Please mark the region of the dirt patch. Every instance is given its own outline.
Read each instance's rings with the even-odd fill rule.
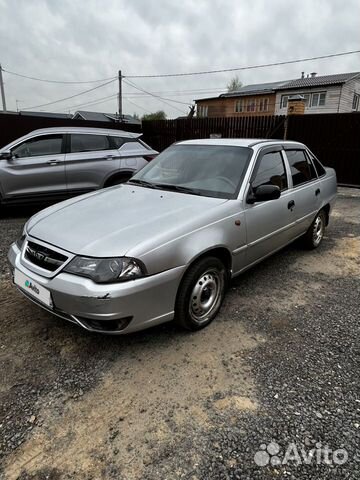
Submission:
[[[216,401],[214,405],[216,409],[223,410],[233,409],[241,411],[252,411],[256,410],[258,406],[256,402],[248,397],[240,396],[230,396]]]
[[[230,333],[229,328],[218,322],[211,327],[197,334],[170,339],[157,350],[146,345],[142,347],[142,355],[131,362],[122,355],[103,376],[102,380],[93,389],[76,400],[72,398],[66,401],[60,415],[54,415],[55,404],[50,401],[40,409],[39,415],[43,420],[41,427],[35,428],[30,439],[12,455],[7,463],[6,478],[15,480],[24,469],[30,474],[50,467],[72,474],[75,457],[78,477],[90,473],[96,478],[103,478],[103,467],[102,457],[113,457],[115,452],[118,469],[127,480],[140,478],[149,458],[153,458],[154,450],[162,451],[179,436],[188,434],[192,429],[206,429],[208,425],[207,403],[217,396],[232,391],[226,398],[215,403],[215,408],[234,408],[238,410],[252,410],[256,407],[255,392],[250,370],[246,363],[246,352],[256,347],[262,339],[249,336],[240,324]],[[237,371],[236,388],[238,395],[232,396],[234,388],[233,369]],[[61,355],[72,355],[72,349],[62,348]],[[123,347],[126,351],[126,340]]]
[[[329,276],[345,277],[350,276],[360,276],[360,236],[349,236],[341,238],[335,240],[333,247],[324,252],[322,252],[320,256],[317,251],[311,252],[309,254],[298,259],[293,266],[293,269],[303,272],[313,274],[323,274]]]

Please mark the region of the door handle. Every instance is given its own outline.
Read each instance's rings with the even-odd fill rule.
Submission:
[[[320,193],[320,189],[319,188],[315,191],[315,194],[317,197]]]
[[[288,205],[288,209],[292,211],[295,206],[295,202],[296,201],[293,200],[289,201]]]
[[[117,157],[114,155],[113,155],[110,154],[103,157],[105,159],[113,159]]]
[[[58,162],[59,161],[55,159],[53,160],[49,160],[48,159],[47,164],[52,165],[56,165]]]

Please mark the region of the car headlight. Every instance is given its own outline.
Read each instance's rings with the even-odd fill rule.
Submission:
[[[27,224],[28,222],[24,225],[23,230],[21,235],[15,242],[15,243],[19,249],[20,250],[21,250],[25,240],[26,236],[27,229],[26,231]]]
[[[111,258],[93,258],[77,256],[72,260],[69,263],[64,269],[65,272],[90,278],[96,283],[110,283],[126,281],[142,277],[146,274],[146,270],[143,264],[139,261],[132,258],[125,257]]]

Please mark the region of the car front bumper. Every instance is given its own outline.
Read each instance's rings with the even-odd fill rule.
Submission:
[[[50,291],[53,307],[49,307],[38,301],[24,289],[16,285],[19,291],[32,301],[48,311],[62,318],[77,324],[89,331],[113,334],[124,334],[144,329],[173,319],[176,295],[185,267],[181,266],[150,276],[121,283],[107,284],[96,284],[91,280],[83,277],[61,272],[52,278],[47,278],[33,272],[21,263],[21,251],[15,243],[9,248],[8,259],[13,271],[17,269],[27,277]]]

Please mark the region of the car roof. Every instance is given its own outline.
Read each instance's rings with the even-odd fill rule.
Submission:
[[[215,139],[198,139],[182,141],[176,143],[183,145],[206,145],[229,146],[234,146],[249,147],[267,145],[295,145],[303,146],[303,144],[299,142],[293,141],[289,141],[278,139],[272,139],[250,138],[217,138]]]
[[[64,133],[73,133],[94,134],[98,134],[112,136],[120,136],[130,138],[138,138],[143,134],[114,129],[97,128],[87,127],[69,127],[65,126],[63,127],[54,127],[39,129],[29,132],[29,135],[36,134],[41,134]]]

